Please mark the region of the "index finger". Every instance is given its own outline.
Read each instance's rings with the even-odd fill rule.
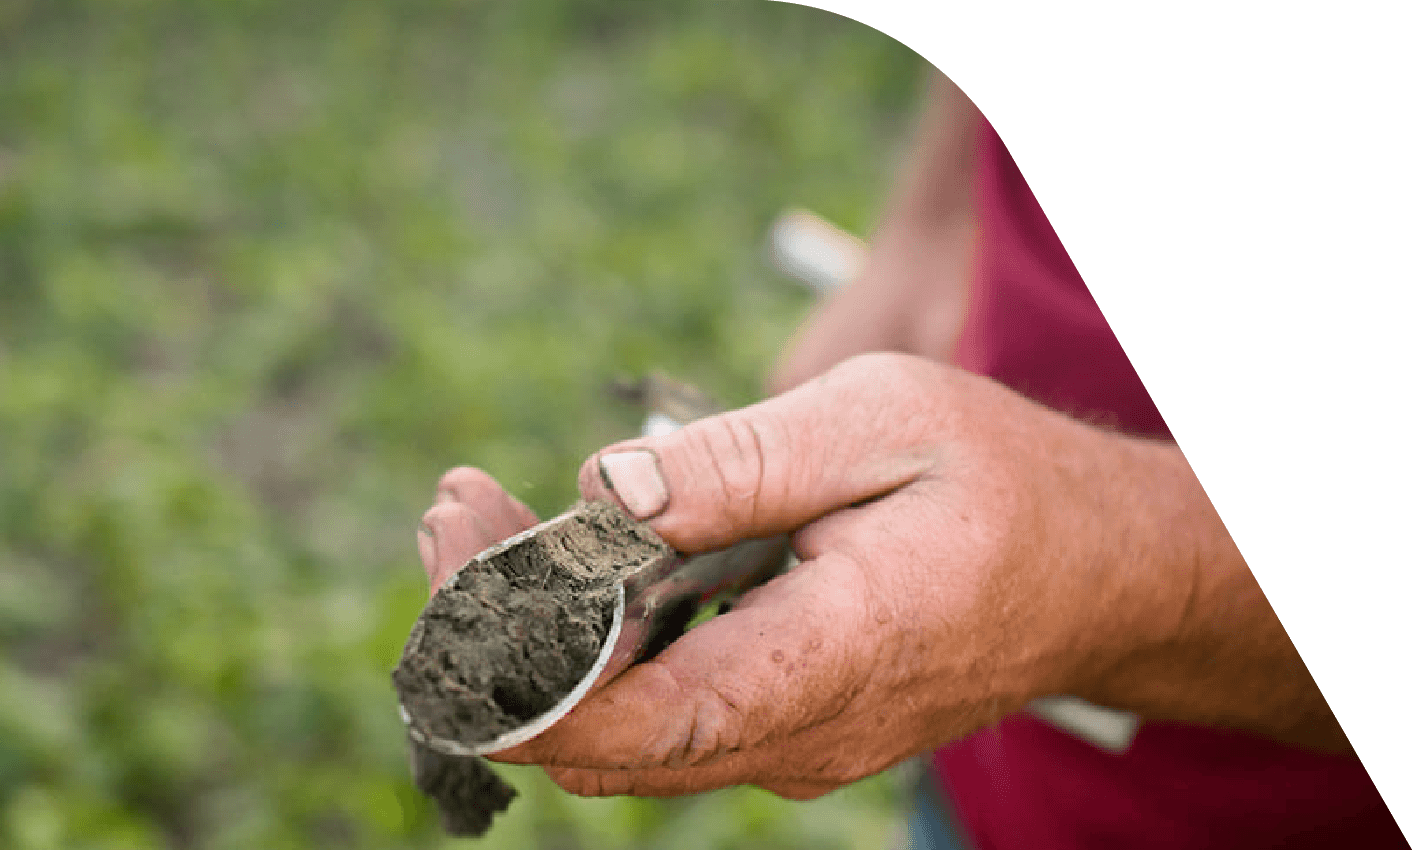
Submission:
[[[436,504],[423,515],[417,538],[418,551],[434,594],[442,583],[484,549],[535,524],[537,519],[533,512],[503,489],[487,472],[469,467],[457,467],[444,474],[438,482]]]

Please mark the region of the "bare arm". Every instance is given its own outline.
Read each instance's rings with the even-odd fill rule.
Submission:
[[[982,117],[968,97],[940,72],[934,72],[925,105],[919,114],[912,144],[871,242],[869,256],[859,276],[818,307],[797,332],[769,382],[775,391],[792,388],[852,355],[872,351],[900,351],[946,360],[951,355],[965,310],[977,231],[974,192],[976,139]]]
[[[1094,473],[1108,519],[1104,530],[1089,546],[1100,553],[1107,572],[1124,578],[1132,604],[1115,597],[1108,610],[1131,612],[1112,623],[1102,640],[1104,660],[1095,663],[1076,691],[1098,703],[1128,708],[1146,717],[1245,729],[1294,744],[1322,750],[1350,751],[1352,747],[1180,450],[1172,443],[1134,439],[1097,431],[1090,436],[1107,472]]]
[[[933,228],[951,227],[965,229],[973,225],[974,211],[972,190],[975,162],[975,137],[981,118],[979,111],[966,95],[944,74],[934,70],[929,84],[927,100],[921,112],[908,158],[900,171],[876,236],[885,236],[894,230],[925,224]]]

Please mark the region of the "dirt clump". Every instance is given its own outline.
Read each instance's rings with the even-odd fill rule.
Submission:
[[[609,503],[580,503],[566,513],[477,556],[437,591],[418,619],[392,678],[412,729],[424,736],[471,746],[486,743],[548,711],[588,674],[610,629],[619,579],[656,559],[673,556],[672,549],[649,528]],[[438,754],[414,744],[414,771],[419,787],[440,803],[445,827],[455,834],[481,834],[494,813],[507,807],[514,792],[478,758]]]

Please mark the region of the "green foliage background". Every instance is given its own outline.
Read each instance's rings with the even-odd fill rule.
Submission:
[[[813,9],[751,0],[655,3],[566,0],[451,2],[0,2],[0,846],[11,848],[448,847],[431,808],[412,789],[388,674],[426,591],[413,534],[440,471],[461,462],[485,467],[542,514],[569,503],[580,458],[635,429],[638,416],[604,397],[609,379],[661,367],[734,403],[746,403],[809,300],[766,267],[762,235],[780,209],[802,203],[859,232],[873,219],[923,72],[919,59],[883,35]],[[482,847],[866,847],[884,843],[896,820],[895,791],[885,777],[800,805],[749,788],[670,801],[573,799],[528,767],[506,771],[523,793]]]

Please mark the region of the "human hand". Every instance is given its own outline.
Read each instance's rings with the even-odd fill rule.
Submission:
[[[743,597],[732,610],[688,632],[651,661],[636,665],[587,698],[559,723],[530,742],[494,755],[495,760],[542,764],[558,784],[578,794],[672,795],[752,783],[791,798],[812,798],[988,724],[1044,693],[1082,693],[1084,671],[1104,668],[1105,630],[1143,615],[1135,608],[1114,616],[1123,571],[1094,557],[1106,513],[1088,487],[1095,471],[1085,468],[1102,433],[1046,410],[987,380],[915,358],[874,354],[852,360],[781,398],[694,423],[673,435],[616,444],[588,459],[579,484],[586,498],[616,499],[683,552],[711,551],[745,538],[791,532],[801,565]],[[482,474],[461,470],[444,477],[441,503],[428,513],[422,554],[434,584],[487,544],[533,523],[533,517]]]
[[[531,510],[505,491],[490,475],[481,470],[468,467],[457,467],[444,474],[439,481],[434,505],[424,513],[417,537],[418,552],[429,581],[431,595],[458,570],[484,549],[536,524],[539,520]]]

